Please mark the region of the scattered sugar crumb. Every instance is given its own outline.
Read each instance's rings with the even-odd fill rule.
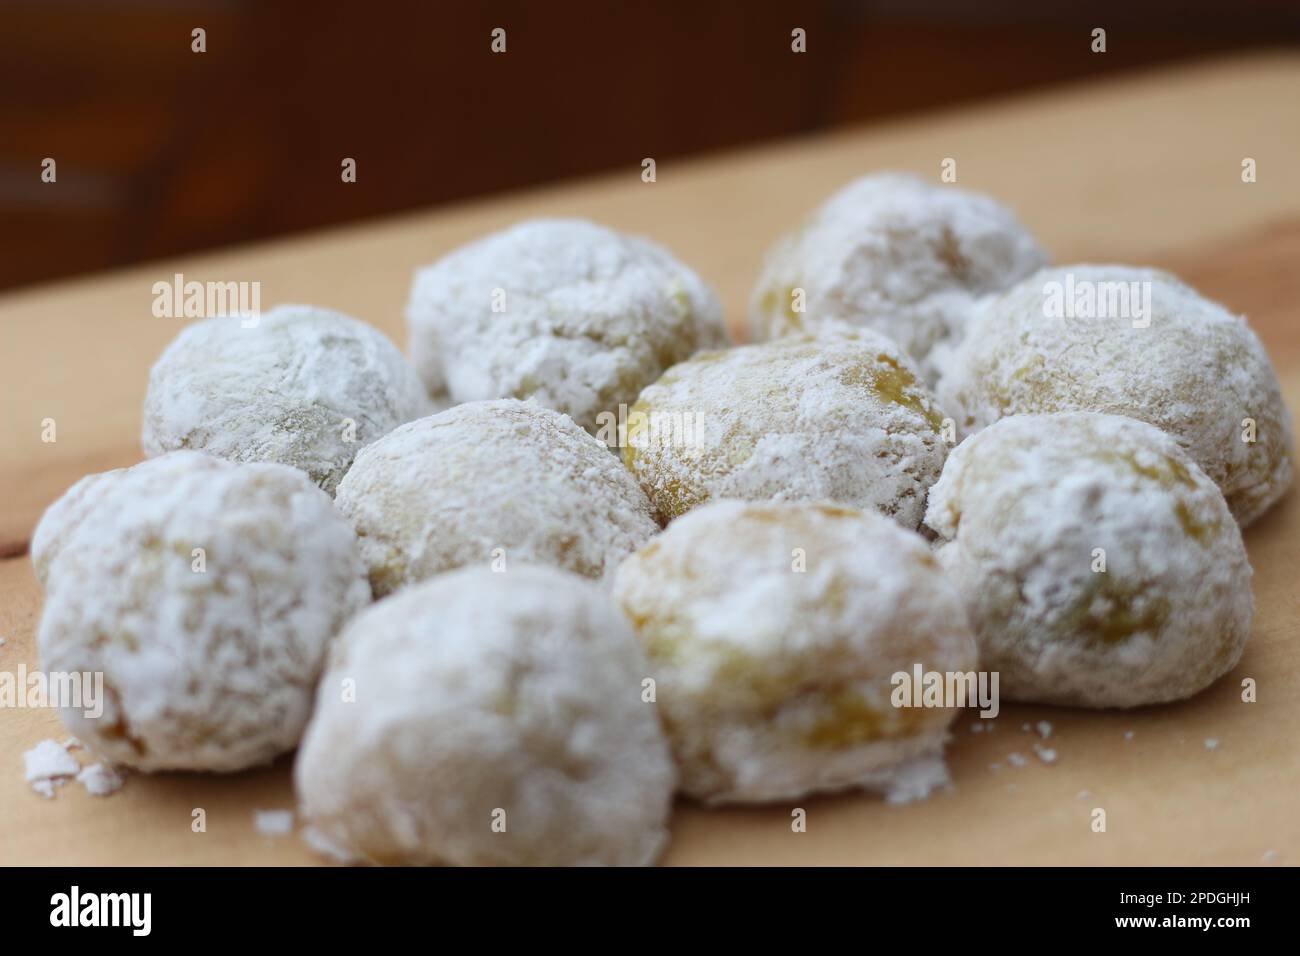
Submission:
[[[981,723],[977,721],[977,722],[971,724],[969,728],[971,732],[975,733],[979,733],[983,732],[983,727]]]
[[[1279,852],[1275,849],[1268,849],[1262,856],[1263,863],[1270,864],[1278,862],[1280,858]]]
[[[1207,750],[1213,750],[1217,748],[1219,741],[1215,738],[1205,738],[1204,745]]]
[[[4,647],[7,643],[7,639],[0,637],[0,647]]]
[[[56,740],[48,739],[42,741],[23,754],[26,781],[30,784],[33,790],[47,799],[53,798],[56,786],[61,786],[80,771],[80,765]]]
[[[1050,737],[1053,731],[1053,726],[1049,721],[1041,720],[1036,724],[1036,728],[1041,738],[1046,739]]]
[[[110,764],[99,762],[86,767],[77,774],[76,780],[82,784],[91,795],[98,796],[108,796],[120,789],[124,782],[124,775]]]
[[[1135,736],[1135,732],[1132,730],[1128,730],[1123,735],[1125,740],[1132,740]]]
[[[1085,789],[1079,791],[1076,795],[1076,799],[1085,800],[1091,798],[1092,794],[1090,790]]]
[[[1016,767],[1023,767],[1027,765],[1027,759],[1021,754],[1017,752],[1013,752],[1007,755],[1007,761]]]
[[[293,832],[294,822],[294,814],[292,810],[254,810],[254,817],[255,826],[258,832],[266,836],[284,836]]]
[[[1045,747],[1035,744],[1033,749],[1041,761],[1045,763],[1053,763],[1057,758],[1057,753],[1055,749]]]

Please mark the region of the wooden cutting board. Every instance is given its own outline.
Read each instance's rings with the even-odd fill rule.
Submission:
[[[905,168],[936,177],[942,159],[956,158],[960,186],[988,191],[1014,206],[1060,262],[1115,260],[1166,266],[1250,319],[1270,350],[1292,409],[1300,409],[1300,56],[1280,55],[1214,62],[1027,97],[984,108],[679,163],[662,161],[655,185],[640,182],[640,157],[629,157],[628,170],[601,179],[64,283],[0,297],[0,557],[0,672],[36,665],[33,639],[42,600],[23,551],[40,511],[81,475],[138,461],[139,412],[149,366],[180,325],[151,315],[152,284],[181,271],[188,280],[260,280],[264,305],[300,300],[338,308],[371,322],[404,344],[401,311],[412,269],[476,235],[531,215],[579,215],[652,236],[668,244],[719,288],[732,321],[741,315],[765,245],[835,187],[868,170]],[[1300,863],[1300,503],[1294,493],[1247,532],[1258,610],[1251,642],[1238,669],[1190,702],[1132,712],[1094,712],[1006,705],[992,732],[972,733],[973,716],[957,720],[949,753],[955,786],[925,802],[897,808],[861,794],[807,799],[807,832],[791,831],[791,806],[720,811],[680,804],[668,864],[1118,863],[1217,864]],[[264,837],[254,828],[254,810],[292,807],[288,758],[267,769],[233,775],[133,775],[113,797],[97,798],[71,784],[46,801],[23,783],[22,752],[43,738],[67,736],[49,710],[0,709],[0,864],[299,864],[315,860],[296,837]],[[1038,721],[1050,721],[1054,762],[1043,762],[1033,750]],[[1239,683],[1247,676],[1258,682],[1258,701],[1243,703]],[[1258,182],[1241,182],[1241,161],[1256,159]],[[57,442],[41,442],[42,420],[57,422]],[[1096,807],[1108,812],[1105,834],[1089,826]],[[207,832],[192,832],[193,810],[205,810]]]

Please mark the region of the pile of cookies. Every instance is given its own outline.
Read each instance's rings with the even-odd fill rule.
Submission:
[[[1046,254],[1009,211],[989,198],[899,175],[872,175],[845,187],[772,250],[754,290],[747,322],[729,335],[717,295],[660,245],[581,221],[529,221],[461,248],[416,274],[408,309],[411,362],[370,326],[315,306],[281,306],[251,322],[217,317],[188,326],[153,366],[143,413],[144,464],[83,479],[47,511],[33,537],[31,557],[48,594],[37,639],[44,668],[104,674],[104,715],[63,712],[71,731],[108,761],[144,770],[238,771],[298,747],[294,781],[316,843],[347,859],[378,863],[649,864],[663,851],[674,792],[712,804],[768,802],[853,787],[914,796],[944,779],[942,751],[958,702],[916,707],[894,695],[896,674],[997,672],[1006,699],[1088,707],[1133,707],[1191,696],[1234,667],[1251,630],[1251,572],[1240,533],[1291,484],[1293,426],[1265,352],[1247,323],[1165,273],[1122,266],[1046,267]]]

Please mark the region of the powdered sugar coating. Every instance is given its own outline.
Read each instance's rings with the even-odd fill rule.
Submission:
[[[1190,456],[1219,485],[1239,523],[1245,526],[1278,499],[1292,483],[1293,425],[1267,354],[1245,321],[1163,271],[1115,265],[1081,265],[1041,271],[983,308],[940,387],[941,400],[967,434],[1010,414],[1091,411],[1125,415],[1153,424],[1174,436]],[[1099,315],[1100,309],[1075,317],[1048,312],[1048,288],[1064,289],[1068,280],[1076,287],[1102,288],[1104,283],[1150,283],[1150,315]],[[1256,422],[1255,442],[1243,441],[1244,419]]]
[[[448,393],[455,402],[503,398],[529,399],[566,413],[589,432],[598,430],[600,413],[615,414],[669,366],[704,348],[718,348],[726,343],[719,298],[697,275],[658,244],[581,220],[543,219],[526,221],[455,250],[416,274],[407,310],[411,353],[430,394]]]
[[[884,173],[861,177],[828,198],[799,230],[781,239],[768,255],[750,301],[749,336],[755,340],[843,325],[871,328],[892,338],[917,362],[929,382],[937,380],[946,352],[962,337],[971,307],[979,297],[1001,290],[1045,264],[1047,256],[1010,210],[987,196],[929,182],[908,174]],[[795,311],[792,293],[803,289],[804,312]]]
[[[485,568],[464,568],[409,588],[355,618],[335,648],[294,770],[302,811],[328,845],[373,863],[488,865],[643,865],[654,861],[667,839],[666,825],[675,776],[654,703],[641,699],[646,663],[628,626],[600,587],[559,570],[538,567],[495,573]],[[346,680],[356,693],[350,702],[341,691]]]
[[[921,522],[927,489],[938,477],[948,448],[943,439],[943,416],[913,365],[892,342],[868,329],[820,336],[798,336],[697,356],[674,367],[643,392],[629,414],[623,460],[666,520],[714,497],[750,500],[830,500],[879,512],[914,530]]]
[[[937,554],[962,593],[981,648],[981,667],[1000,672],[1001,690],[1006,699],[1094,707],[1128,707],[1174,700],[1195,694],[1236,665],[1249,634],[1253,610],[1250,569],[1239,530],[1216,486],[1170,436],[1145,423],[1123,417],[1091,413],[1009,416],[970,438],[952,452],[939,482],[932,488],[926,522],[945,539]]]
[[[49,567],[87,516],[98,509],[115,507],[111,502],[114,494],[125,488],[128,499],[142,499],[165,494],[175,483],[186,475],[205,470],[218,472],[222,466],[218,460],[199,453],[184,452],[162,455],[133,466],[85,476],[47,508],[34,531],[29,550],[36,577],[46,587]]]
[[[468,403],[405,425],[363,451],[337,491],[337,507],[354,525],[376,597],[438,573],[465,565],[530,563],[555,566],[598,579],[659,530],[646,497],[608,449],[564,415],[530,402],[500,400]]]
[[[45,671],[103,672],[103,716],[87,717],[80,708],[63,708],[62,719],[75,735],[112,763],[148,770],[235,770],[265,762],[295,745],[305,723],[328,640],[369,598],[354,536],[326,495],[298,470],[274,464],[235,464],[193,452],[176,452],[111,479],[113,487],[66,528],[67,534],[46,568],[47,596],[38,634],[41,663]],[[165,469],[169,481],[156,480]]]
[[[858,785],[889,790],[897,775],[908,776],[915,762],[939,755],[954,709],[899,708],[891,704],[891,676],[920,662],[926,670],[969,671],[975,667],[976,649],[957,594],[921,537],[878,515],[827,504],[710,502],[675,521],[663,534],[626,560],[616,575],[614,594],[645,647],[666,729],[688,794],[714,803],[771,801]]]
[[[340,313],[306,305],[283,305],[261,315],[256,325],[245,329],[237,317],[215,317],[186,327],[151,369],[143,416],[143,449],[149,457],[177,449],[193,449],[233,461],[282,463],[303,469],[321,488],[331,494],[361,448],[401,424],[430,413],[433,408],[414,370],[393,344],[378,330]]]

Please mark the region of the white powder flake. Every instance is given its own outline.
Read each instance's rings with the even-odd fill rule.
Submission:
[[[23,754],[25,773],[25,779],[35,791],[48,799],[54,797],[55,787],[64,785],[80,771],[80,765],[76,759],[69,755],[60,743],[52,739],[42,741]]]
[[[1021,754],[1017,752],[1012,752],[1007,755],[1007,759],[1009,763],[1018,768],[1026,766],[1028,762],[1026,758]]]
[[[1035,753],[1043,763],[1052,763],[1056,761],[1057,757],[1057,753],[1055,749],[1041,746],[1036,743],[1033,748]]]
[[[1050,737],[1053,731],[1053,725],[1049,722],[1045,720],[1039,720],[1036,725],[1037,732],[1042,739],[1046,739]]]
[[[1207,750],[1213,750],[1217,749],[1219,742],[1216,738],[1205,738],[1204,745]]]
[[[96,796],[108,796],[120,789],[124,782],[123,773],[107,763],[99,762],[88,766],[79,772],[76,779],[81,783],[90,794]]]

